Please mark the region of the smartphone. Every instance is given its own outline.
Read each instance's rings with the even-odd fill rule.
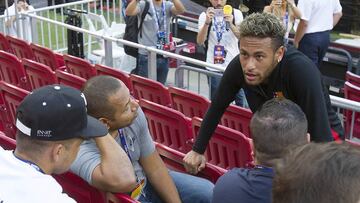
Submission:
[[[224,14],[223,9],[214,9],[214,16],[219,17],[220,16],[224,16]]]

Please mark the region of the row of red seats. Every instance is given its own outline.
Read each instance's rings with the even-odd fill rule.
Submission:
[[[344,86],[344,90],[345,98],[351,100],[358,102],[360,102],[360,76],[349,71],[347,71],[345,77],[346,81]],[[347,110],[344,115],[345,115],[345,131],[348,136],[352,130],[353,134],[353,136],[359,138],[360,138],[360,113],[357,113]],[[351,128],[352,123],[353,124],[353,128]]]

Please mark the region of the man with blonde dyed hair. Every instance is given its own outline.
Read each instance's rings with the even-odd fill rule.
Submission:
[[[310,59],[305,56],[294,48],[284,46],[284,37],[285,29],[281,22],[274,15],[266,13],[256,13],[249,16],[243,20],[240,26],[240,55],[234,58],[230,63],[226,69],[211,105],[205,117],[192,150],[184,158],[185,166],[189,172],[196,173],[204,168],[206,160],[203,154],[210,139],[223,113],[235,96],[241,87],[245,90],[247,100],[252,111],[255,112],[267,101],[275,97],[280,98],[286,98],[299,105],[302,110],[305,114],[308,121],[309,132],[313,141],[321,142],[332,141],[333,139],[329,124],[328,113],[332,109],[327,109],[325,103],[325,98],[326,94],[323,90],[320,73]],[[337,129],[342,129],[341,124]]]

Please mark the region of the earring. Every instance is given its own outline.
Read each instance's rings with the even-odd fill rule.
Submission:
[[[281,60],[281,58],[278,58],[277,62],[279,63]]]

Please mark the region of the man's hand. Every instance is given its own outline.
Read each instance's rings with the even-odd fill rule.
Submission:
[[[205,23],[209,24],[212,20],[215,14],[214,9],[213,7],[209,7],[206,12],[206,19]]]
[[[200,171],[205,168],[206,160],[205,156],[202,154],[200,154],[192,150],[191,151],[187,153],[183,160],[186,171],[192,174],[196,174]]]
[[[233,17],[234,18],[232,14],[227,14],[225,15],[224,16],[224,20],[225,22],[229,22],[231,25],[233,21]]]
[[[299,44],[300,43],[294,40],[293,44],[296,49],[298,49]]]

